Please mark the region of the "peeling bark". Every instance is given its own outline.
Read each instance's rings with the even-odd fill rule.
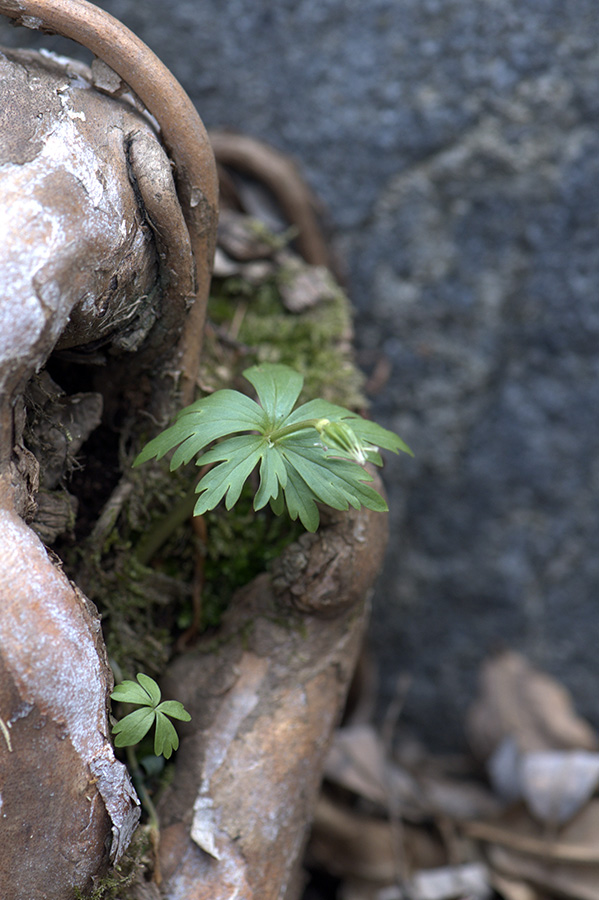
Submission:
[[[11,507],[12,486],[0,480],[0,728],[0,790],[2,813],[2,841],[0,845],[0,887],[3,900],[62,900],[68,885],[88,886],[91,879],[122,855],[139,820],[139,807],[124,766],[115,760],[109,736],[105,689],[113,681],[103,647],[98,616],[78,590],[51,560],[42,544]]]
[[[0,400],[3,427],[0,432],[0,460],[7,461],[15,441],[11,410],[33,374],[44,364],[53,350],[93,348],[99,356],[134,351],[143,344],[164,310],[159,278],[159,261],[127,155],[135,142],[153,143],[154,154],[162,154],[163,170],[169,172],[168,160],[147,120],[124,102],[113,101],[98,94],[80,73],[57,61],[40,58],[33,53],[0,54],[1,115],[0,190]],[[184,322],[184,310],[179,313],[178,329],[174,328],[169,308],[171,349]]]
[[[94,92],[83,68],[28,53],[0,54],[1,125],[0,162],[0,544],[0,716],[4,725],[0,753],[3,840],[0,844],[0,892],[3,898],[62,898],[70,887],[85,887],[123,853],[139,818],[139,807],[124,766],[115,760],[109,734],[106,697],[113,679],[105,657],[97,613],[59,568],[27,524],[38,512],[36,497],[39,480],[51,490],[65,474],[67,459],[101,420],[101,394],[65,396],[47,376],[27,398],[54,427],[42,431],[37,457],[21,443],[26,414],[21,398],[27,384],[54,351],[92,345],[107,352],[145,337],[160,314],[160,292],[156,290],[158,263],[131,180],[125,146],[129,135],[143,133],[160,148],[150,124],[130,106],[109,100]],[[65,493],[66,517],[71,505]]]
[[[0,536],[0,891],[3,900],[66,900],[76,887],[85,890],[124,852],[139,819],[139,805],[124,766],[116,760],[109,736],[107,700],[112,684],[96,610],[64,573],[29,525],[43,509],[40,533],[53,538],[75,509],[66,491],[46,509],[37,500],[39,484],[51,490],[65,478],[78,447],[99,423],[103,407],[127,409],[130,415],[151,396],[150,410],[169,416],[187,345],[177,348],[197,288],[195,270],[206,260],[196,260],[173,180],[170,162],[156,134],[155,123],[131,95],[119,99],[99,94],[86,67],[49,55],[8,51],[0,54]],[[46,373],[36,374],[51,357],[104,367],[99,391],[67,395]],[[210,266],[201,276],[200,305],[205,301]],[[23,10],[23,4],[0,3],[0,11]],[[149,370],[144,386],[135,388],[134,380]],[[215,218],[202,239],[209,244]],[[25,430],[34,453],[23,444]]]
[[[216,192],[213,159],[197,116],[168,73],[165,100],[157,86],[165,72],[133,36],[123,39],[112,18],[81,0],[0,0],[0,11],[33,27],[49,27],[81,41],[103,57],[92,69],[32,53],[0,53],[0,250],[0,822],[6,839],[0,843],[0,895],[3,900],[67,900],[76,886],[85,890],[124,849],[138,818],[138,804],[123,766],[115,760],[108,736],[106,698],[112,684],[95,610],[39,539],[56,537],[75,513],[74,499],[61,486],[78,449],[100,422],[126,421],[127,434],[135,439],[147,414],[163,422],[194,390],[214,238]],[[295,898],[299,893],[301,855],[329,740],[344,701],[367,616],[367,596],[379,568],[386,539],[386,516],[362,510],[331,517],[318,535],[307,535],[285,552],[271,571],[240,591],[218,634],[173,663],[163,690],[182,700],[194,714],[178,755],[175,780],[161,803],[161,894],[167,900]],[[122,82],[123,77],[156,116],[163,141],[176,164],[175,181],[155,124]],[[98,371],[89,390],[73,390],[75,366]],[[72,381],[67,391],[54,381],[54,364]],[[112,499],[134,488],[123,479]],[[105,531],[101,517],[91,537]],[[280,186],[290,170],[278,168]]]
[[[60,34],[76,41],[89,49],[133,90],[158,123],[163,141],[175,165],[178,196],[189,233],[195,266],[195,299],[189,315],[180,348],[182,405],[187,405],[192,399],[200,356],[201,342],[215,246],[218,199],[218,182],[212,149],[202,122],[189,98],[172,74],[142,41],[109,14],[85,0],[0,0],[0,12],[27,27]],[[107,84],[109,92],[114,92],[114,78],[98,78],[98,85]]]

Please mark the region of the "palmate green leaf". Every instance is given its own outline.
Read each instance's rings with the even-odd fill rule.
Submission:
[[[289,486],[284,490],[291,518],[299,517],[308,531],[315,531],[319,523],[319,514],[316,502],[322,502],[335,509],[346,510],[350,505],[356,508],[363,506],[376,511],[386,511],[388,507],[382,496],[365,482],[372,481],[372,476],[355,462],[332,456],[323,448],[305,439],[301,442],[297,438],[294,442],[288,441],[282,451],[287,464],[288,476],[292,487],[290,493]]]
[[[336,472],[332,471],[325,454],[320,448],[304,448],[300,445],[293,447],[286,447],[283,451],[286,461],[294,468],[305,483],[306,487],[314,496],[318,500],[335,509],[344,510],[349,508],[351,497],[347,490],[346,481],[340,480]],[[363,469],[358,469],[368,480],[370,477]],[[336,462],[333,469],[341,468]]]
[[[181,721],[191,721],[191,716],[185,709],[181,702],[172,700],[167,701],[163,701],[155,710],[164,714]]]
[[[297,400],[303,386],[303,376],[285,365],[277,364],[264,364],[260,366],[254,366],[244,371],[244,376],[254,387],[258,395],[259,400],[266,413],[271,427],[278,427],[289,414]]]
[[[267,447],[267,441],[261,435],[248,435],[234,437],[224,441],[198,459],[200,465],[216,462],[219,463],[203,476],[196,488],[199,497],[194,509],[194,515],[200,515],[214,508],[224,497],[226,508],[230,509],[238,500],[246,480],[257,465]]]
[[[385,501],[367,482],[373,480],[360,465],[366,461],[382,465],[379,448],[413,455],[411,450],[396,434],[342,407],[318,398],[293,409],[303,387],[303,377],[286,366],[265,363],[245,370],[244,375],[257,392],[259,403],[235,391],[223,390],[201,399],[182,411],[173,425],[144,448],[135,461],[135,465],[173,450],[171,470],[197,456],[196,465],[212,466],[196,487],[198,497],[193,514],[200,515],[212,509],[224,499],[227,510],[239,500],[244,483],[259,464],[259,486],[254,498],[254,509],[259,510],[269,503],[276,514],[281,514],[286,506],[292,519],[299,518],[309,531],[315,531],[319,523],[318,502],[341,510],[362,506],[381,511],[388,509]]]
[[[149,695],[153,706],[160,704],[161,698],[161,691],[156,681],[149,676],[143,673],[139,673],[135,676],[137,680],[142,687]]]
[[[139,743],[149,730],[154,722],[156,717],[155,709],[145,706],[134,711],[123,718],[114,725],[112,731],[115,736],[115,747],[121,747],[131,746]]]
[[[320,517],[314,494],[308,487],[299,474],[292,466],[288,466],[287,471],[288,477],[287,484],[283,492],[288,512],[292,520],[299,519],[308,532],[315,532],[319,526]]]
[[[266,424],[264,410],[254,401],[237,391],[225,389],[217,392],[199,400],[179,413],[176,422],[148,443],[136,458],[133,465],[137,466],[153,458],[160,459],[171,450],[179,446],[170,463],[171,471],[189,462],[193,457],[214,441],[228,435],[250,430],[263,430]]]
[[[266,446],[263,452],[260,467],[260,482],[258,490],[255,496],[253,506],[255,510],[261,509],[270,501],[274,501],[280,494],[281,488],[285,488],[287,481],[287,471],[283,457],[279,449],[275,446]]]
[[[160,702],[160,690],[155,681],[142,673],[136,676],[139,683],[130,680],[126,680],[116,686],[111,694],[111,698],[120,702],[146,705],[153,706]]]
[[[276,497],[273,497],[270,502],[270,506],[273,513],[278,516],[282,515],[285,511],[286,505],[285,494],[282,488]]]
[[[178,749],[179,741],[175,728],[167,717],[175,718],[181,721],[188,721],[192,718],[180,702],[169,700],[161,702],[161,690],[155,680],[140,672],[136,677],[138,683],[131,681],[125,681],[115,687],[110,698],[123,702],[141,704],[139,708],[125,716],[114,725],[112,729],[115,739],[115,747],[132,746],[140,742],[155,722],[156,728],[154,746],[156,755],[163,754],[168,760],[174,749]]]
[[[156,756],[162,755],[168,760],[172,754],[173,750],[177,750],[179,746],[179,738],[174,726],[167,716],[157,709],[156,712],[156,725],[154,745],[154,752]]]

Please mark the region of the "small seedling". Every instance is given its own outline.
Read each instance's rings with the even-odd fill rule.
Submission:
[[[382,496],[368,484],[373,478],[363,467],[364,462],[382,465],[379,448],[413,455],[409,447],[394,433],[344,408],[320,399],[310,401],[294,409],[303,386],[303,376],[286,366],[267,363],[247,369],[243,374],[257,392],[258,402],[235,390],[219,390],[180,411],[175,423],[147,444],[134,462],[134,467],[153,458],[159,459],[174,449],[170,464],[171,472],[200,454],[195,465],[210,466],[195,488],[199,495],[193,515],[201,515],[217,506],[223,498],[228,511],[236,504],[250,475],[259,464],[259,485],[252,503],[256,511],[269,504],[278,516],[286,509],[293,520],[298,518],[309,532],[317,531],[319,523],[318,502],[340,510],[363,506],[376,511],[386,511],[388,507]]]
[[[125,716],[114,725],[112,730],[115,737],[115,747],[130,747],[140,742],[155,723],[154,752],[157,756],[163,755],[167,760],[179,746],[179,738],[170,717],[181,721],[190,721],[191,717],[180,702],[171,700],[161,701],[161,692],[157,683],[150,676],[140,673],[136,676],[137,682],[126,680],[116,686],[110,696],[114,700],[135,705],[139,708]]]

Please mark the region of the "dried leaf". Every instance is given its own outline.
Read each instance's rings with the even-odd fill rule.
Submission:
[[[458,900],[465,896],[472,900],[483,900],[491,896],[491,889],[487,867],[481,863],[466,864],[417,872],[411,880],[408,886],[407,896],[414,900]]]
[[[521,756],[514,737],[508,736],[501,740],[487,762],[487,771],[494,789],[499,796],[507,802],[514,802],[522,798],[520,775],[520,760]]]
[[[466,726],[469,739],[474,752],[480,759],[487,760],[504,738],[511,737],[521,752],[562,749],[596,750],[597,738],[590,725],[576,714],[570,695],[563,686],[546,674],[534,669],[521,655],[507,651],[486,661],[481,670],[479,696],[469,711]]]
[[[274,251],[273,243],[265,239],[263,230],[255,221],[244,215],[226,209],[221,211],[219,218],[218,235],[218,243],[227,256],[235,260],[242,262],[271,257]]]
[[[369,881],[364,881],[360,879],[346,879],[341,885],[338,890],[338,900],[382,900],[383,896],[387,900],[401,900],[400,889],[392,887],[390,891],[386,889],[381,890],[380,886]]]
[[[418,779],[428,810],[456,821],[480,818],[492,818],[498,815],[502,809],[502,805],[492,793],[482,785],[470,780],[426,775]]]
[[[487,867],[480,863],[469,863],[450,867],[441,867],[417,872],[403,888],[398,885],[392,885],[378,890],[371,883],[352,880],[343,885],[340,900],[461,900],[466,897],[470,900],[485,900],[491,896],[490,876]]]
[[[592,800],[571,822],[555,833],[548,834],[540,831],[538,822],[529,815],[523,807],[512,808],[494,822],[468,822],[461,825],[462,832],[472,838],[480,840],[490,845],[497,845],[516,852],[520,855],[540,860],[545,864],[583,865],[595,868],[599,874],[599,800]]]
[[[322,266],[310,266],[294,258],[290,258],[286,261],[284,276],[280,281],[280,291],[283,304],[290,312],[299,313],[335,296],[336,289],[329,270]]]
[[[340,877],[356,877],[379,885],[394,882],[397,872],[396,849],[394,845],[392,829],[388,821],[373,818],[359,814],[321,796],[317,805],[309,851],[310,858],[314,860],[327,871]]]
[[[307,262],[314,265],[325,265],[333,269],[331,255],[318,221],[318,202],[301,177],[293,161],[273,148],[249,136],[222,131],[210,131],[210,139],[219,166],[234,170],[233,178],[228,179],[229,194],[236,195],[235,202],[252,215],[257,215],[276,227],[280,218],[278,209],[286,221],[298,231],[296,243],[300,253]],[[259,198],[251,188],[251,182],[234,177],[242,172],[260,186]],[[266,203],[264,189],[276,200],[276,208]]]
[[[491,879],[491,883],[495,891],[499,893],[503,900],[544,900],[535,889],[528,884],[520,880],[513,880],[493,872]]]
[[[388,796],[386,785],[386,766],[384,750],[379,737],[372,726],[364,724],[337,729],[325,765],[324,775],[329,781],[352,791],[358,795],[386,807]]]
[[[560,825],[572,818],[591,797],[599,783],[599,754],[580,751],[563,752],[555,751],[547,751],[524,754],[520,764],[522,792],[529,809],[539,819],[548,824]]]
[[[513,738],[505,738],[492,755],[487,765],[492,784],[499,795],[509,803],[524,799],[528,807],[536,818],[547,824],[560,825],[571,819],[591,797],[599,783],[599,754],[582,751],[544,751],[520,753]]]
[[[358,812],[322,795],[316,809],[314,824],[308,852],[310,860],[325,870],[340,877],[368,881],[374,885],[388,885],[396,882],[399,871],[406,862],[410,871],[421,868],[431,868],[443,865],[448,860],[439,840],[426,829],[392,822]]]
[[[501,872],[513,879],[524,879],[538,889],[549,892],[552,897],[558,896],[575,900],[599,900],[599,866],[592,867],[550,863],[545,863],[495,846],[489,854],[491,864]]]

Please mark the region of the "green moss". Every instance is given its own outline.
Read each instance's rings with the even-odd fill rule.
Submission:
[[[76,887],[74,893],[75,900],[127,900],[131,896],[135,885],[146,883],[151,876],[154,869],[151,829],[146,826],[142,826],[137,829],[127,850],[118,864],[99,880],[90,892],[84,893]]]
[[[257,575],[303,530],[285,516],[273,517],[268,509],[254,514],[251,505],[251,489],[231,513],[221,507],[203,516],[204,536],[198,536],[190,526],[198,469],[192,464],[171,474],[165,461],[129,471],[130,459],[122,462],[131,489],[124,500],[107,515],[103,533],[94,532],[81,548],[65,555],[65,564],[101,611],[109,656],[120,666],[124,676],[131,678],[140,670],[157,677],[163,671],[178,635],[189,626],[193,618],[192,587],[195,580],[202,579],[202,628],[216,626],[234,591]],[[281,293],[290,278],[297,277],[298,265],[279,268],[257,285],[236,277],[214,282],[208,317],[209,322],[199,383],[206,391],[227,387],[250,390],[240,372],[257,361],[283,362],[301,372],[306,377],[302,401],[318,396],[350,408],[363,409],[362,376],[353,365],[351,353],[351,316],[348,300],[332,279],[318,302],[298,313],[286,309]]]
[[[230,362],[237,354],[241,363],[237,371],[252,363],[268,361],[284,363],[301,372],[305,379],[302,401],[318,396],[349,408],[360,409],[366,405],[363,393],[363,376],[354,366],[351,350],[352,325],[349,302],[343,292],[331,279],[330,288],[321,301],[299,313],[289,312],[281,299],[281,284],[287,276],[284,268],[255,287],[237,277],[215,284],[209,307],[209,317],[222,330],[238,319],[240,323],[235,337],[243,352],[228,352]],[[213,376],[211,363],[222,364],[207,341],[203,368],[209,383]]]
[[[104,636],[109,658],[119,666],[124,677],[131,678],[140,670],[157,677],[165,670],[176,635],[175,625],[177,605],[186,602],[191,592],[189,575],[191,564],[169,570],[139,560],[134,549],[151,529],[153,523],[173,508],[190,489],[190,473],[175,478],[169,471],[167,465],[127,472],[128,490],[124,493],[122,502],[104,513],[102,526],[98,525],[88,538],[77,544],[61,548],[61,555],[67,570],[97,606],[102,616]],[[191,550],[186,555],[191,561]]]
[[[253,491],[246,487],[233,514],[222,507],[205,514],[207,541],[200,549],[204,559],[203,627],[216,626],[236,589],[246,584],[267,568],[269,563],[279,555],[282,549],[303,533],[303,528],[286,517],[274,517],[268,508],[254,513],[252,506]]]

